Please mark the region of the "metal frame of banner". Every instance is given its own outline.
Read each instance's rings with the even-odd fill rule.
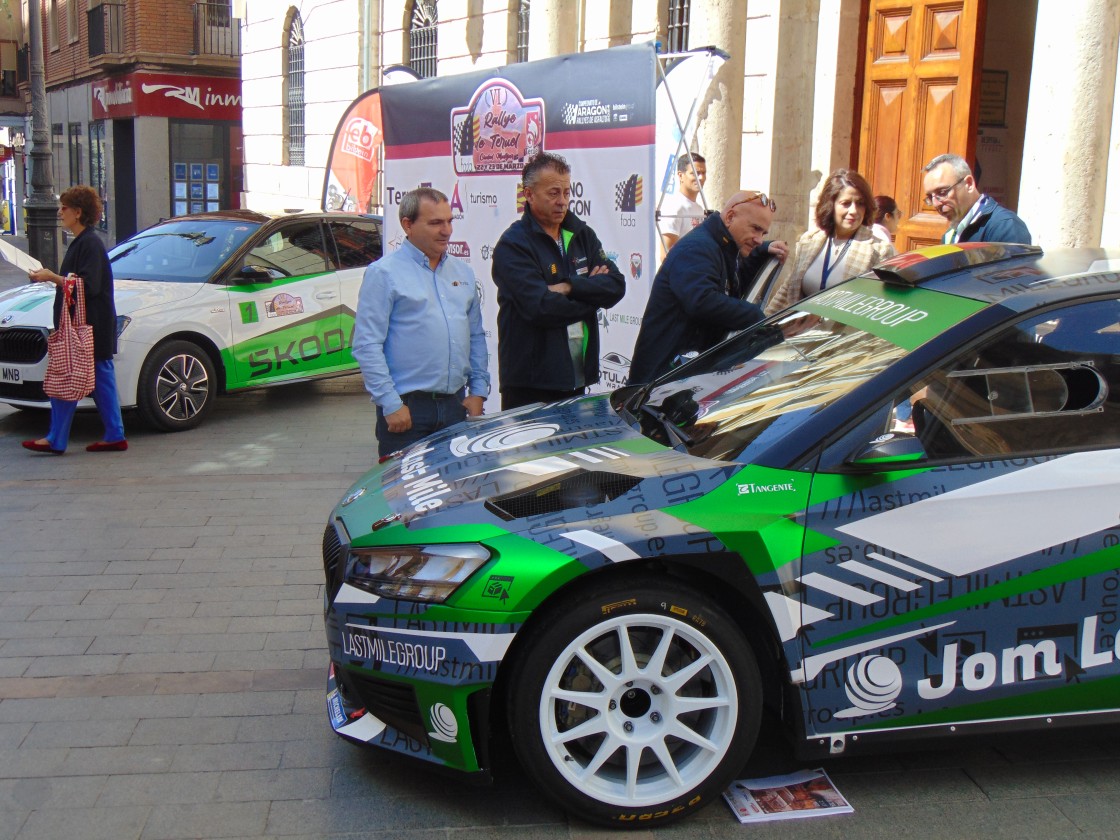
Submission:
[[[682,122],[678,108],[667,80],[669,65],[679,59],[685,59],[699,55],[707,55],[710,63],[717,56],[726,61],[730,55],[714,45],[681,52],[661,53],[657,54],[657,84],[665,84],[665,91],[676,125],[679,136],[673,156],[674,161],[685,150],[690,150],[698,132],[699,120],[693,121],[702,98],[706,93],[714,76],[705,75],[692,96],[686,120]],[[655,225],[659,247],[661,240],[661,207],[666,194],[664,183],[660,183],[658,191],[658,199],[655,211]],[[702,185],[698,196],[705,211],[710,211]],[[691,136],[686,137],[686,128],[689,124],[693,125]],[[690,160],[690,167],[695,177],[695,165]]]

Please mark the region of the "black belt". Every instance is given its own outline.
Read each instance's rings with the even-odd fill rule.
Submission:
[[[436,400],[456,398],[462,400],[461,393],[444,393],[424,391],[415,391],[401,395],[402,402],[406,402],[411,398]]]

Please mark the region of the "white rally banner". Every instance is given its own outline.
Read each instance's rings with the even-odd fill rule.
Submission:
[[[491,252],[502,232],[521,216],[520,178],[524,163],[541,149],[565,156],[572,168],[571,210],[594,229],[609,256],[627,278],[627,294],[617,306],[599,313],[602,376],[597,391],[614,389],[625,382],[646,299],[655,255],[654,118],[655,54],[652,45],[635,45],[541,60],[484,71],[420,81],[380,91],[385,144],[383,203],[386,251],[399,247],[404,237],[397,215],[402,194],[421,185],[431,186],[449,195],[455,227],[449,252],[469,263],[474,272],[488,338],[493,394],[486,411],[497,411],[497,315],[496,288],[491,278]]]

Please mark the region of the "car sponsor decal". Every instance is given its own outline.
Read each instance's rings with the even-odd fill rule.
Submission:
[[[857,327],[907,350],[912,350],[985,307],[985,303],[917,288],[899,288],[866,278],[856,278],[798,303],[797,309]]]
[[[287,317],[304,313],[303,298],[286,293],[280,293],[264,304],[267,318]]]

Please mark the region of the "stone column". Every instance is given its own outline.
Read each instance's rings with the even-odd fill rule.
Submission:
[[[715,45],[731,55],[718,72],[699,110],[700,126],[698,137],[699,150],[706,160],[708,174],[704,192],[711,209],[720,209],[725,200],[739,189],[742,159],[744,82],[744,39],[748,4],[740,0],[708,0],[702,5],[694,3],[690,14],[689,47]]]
[[[579,48],[583,0],[536,0],[532,3],[529,19],[529,59],[533,60],[577,52]]]
[[[1039,0],[1024,147],[1024,155],[1018,212],[1028,226],[1036,243],[1051,247],[1100,245],[1105,206],[1110,134],[1116,81],[1120,21],[1115,0]]]

